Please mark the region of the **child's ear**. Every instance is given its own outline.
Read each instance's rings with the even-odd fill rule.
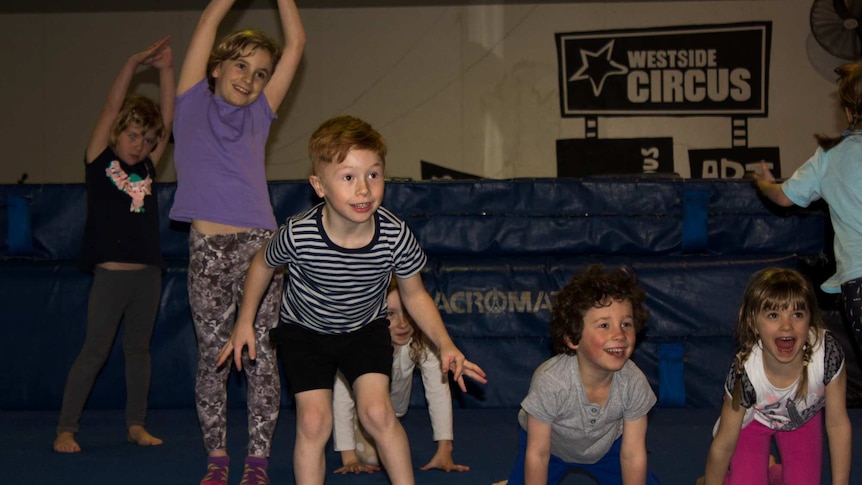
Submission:
[[[321,183],[319,178],[315,175],[309,176],[309,181],[313,188],[316,194],[320,198],[325,198],[325,193],[323,189],[322,183]]]
[[[759,338],[759,334],[754,317],[749,317],[746,321],[747,326],[750,331],[755,337]]]
[[[571,339],[567,336],[565,339],[566,346],[573,350],[577,350],[578,346],[578,344],[576,343],[572,343]]]
[[[214,78],[218,78],[220,74],[221,62],[220,62],[212,69],[211,76]]]

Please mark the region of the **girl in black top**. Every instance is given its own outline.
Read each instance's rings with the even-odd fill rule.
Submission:
[[[84,406],[98,374],[108,357],[121,319],[125,322],[123,341],[127,389],[126,419],[128,440],[139,445],[160,445],[162,440],[153,436],[144,428],[150,379],[150,341],[159,305],[162,266],[157,200],[154,183],[156,164],[164,153],[171,130],[175,92],[172,52],[167,36],[126,61],[110,89],[105,103],[98,117],[85,152],[87,203],[87,217],[80,259],[81,269],[95,274],[89,296],[86,336],[82,350],[72,365],[66,383],[54,447],[57,452],[76,453],[82,450],[75,438]],[[159,70],[161,108],[148,98],[126,94],[137,66],[150,66]]]

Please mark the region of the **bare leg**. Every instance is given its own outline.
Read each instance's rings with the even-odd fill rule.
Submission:
[[[363,375],[356,379],[353,386],[357,402],[357,414],[364,428],[374,438],[382,464],[388,474],[393,485],[414,485],[414,478],[408,438],[400,422],[396,416],[389,397],[389,377],[382,374],[370,373]]]
[[[324,485],[326,473],[325,466],[325,448],[332,431],[332,391],[327,389],[299,392],[295,396],[297,418],[296,441],[294,451],[294,469],[296,485]]]

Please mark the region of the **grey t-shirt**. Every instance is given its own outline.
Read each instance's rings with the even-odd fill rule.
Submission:
[[[539,366],[534,373],[528,394],[522,402],[519,414],[519,424],[526,430],[527,413],[542,422],[551,424],[551,454],[569,463],[594,464],[607,453],[614,441],[622,435],[624,420],[635,420],[647,414],[656,402],[656,397],[642,371],[632,361],[627,361],[623,368],[614,374],[608,399],[604,408],[589,402],[580,379],[576,355],[558,354]]]

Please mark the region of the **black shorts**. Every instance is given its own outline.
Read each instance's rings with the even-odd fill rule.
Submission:
[[[293,324],[282,324],[271,332],[271,340],[276,343],[278,353],[291,393],[296,394],[304,391],[320,389],[333,389],[336,371],[340,370],[351,385],[359,376],[369,373],[379,373],[391,377],[393,354],[388,318],[380,318],[353,332],[344,334],[321,334]]]

